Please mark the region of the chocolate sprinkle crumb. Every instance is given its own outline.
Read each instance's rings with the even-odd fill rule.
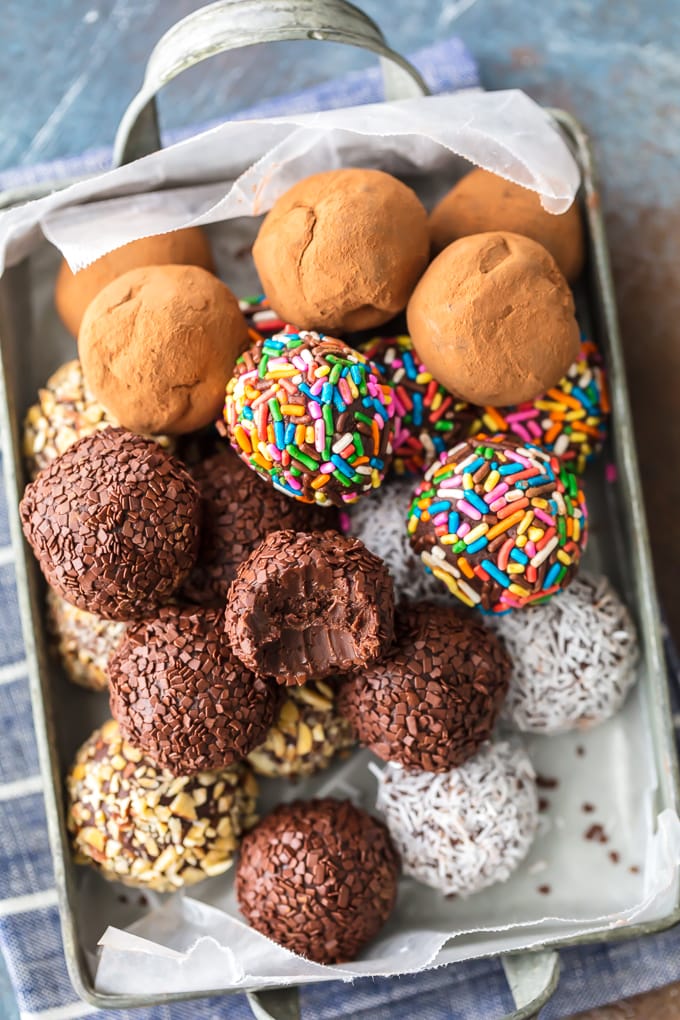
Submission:
[[[582,745],[577,745],[576,749],[576,754],[577,756],[582,757],[586,755],[586,750],[584,746]]]
[[[397,611],[395,643],[390,651],[374,665],[344,679],[339,689],[338,707],[356,729],[360,741],[382,759],[429,772],[445,772],[469,759],[489,737],[507,690],[510,671],[509,660],[500,642],[477,621],[463,617],[449,607],[424,602],[404,605]]]
[[[327,798],[280,805],[244,838],[236,875],[236,891],[240,909],[251,926],[283,946],[315,962],[329,964],[353,960],[364,945],[375,936],[388,918],[396,899],[399,859],[385,825],[348,802]]]
[[[596,841],[603,844],[608,842],[609,838],[606,833],[602,825],[598,823],[591,826],[584,834],[584,839],[591,841]]]
[[[543,813],[547,812],[550,807],[550,801],[545,797],[539,797],[538,802],[538,809],[539,813]]]
[[[551,886],[548,884],[544,884],[537,887],[538,892],[543,895],[547,895],[551,893]]]
[[[558,778],[545,776],[538,774],[536,777],[537,786],[541,789],[554,789],[559,786],[559,782]]]
[[[84,436],[50,464],[25,491],[20,508],[23,529],[48,583],[64,598],[79,608],[108,619],[125,620],[150,613],[170,597],[191,571],[198,549],[200,507],[197,487],[182,465],[153,442],[116,427]]]
[[[584,802],[581,808],[584,813],[593,813],[595,810],[595,805],[588,802]]]
[[[283,530],[271,533],[240,566],[229,593],[225,622],[235,653],[248,668],[259,675],[273,677],[281,684],[302,684],[311,679],[320,679],[371,663],[389,646],[393,635],[394,596],[392,579],[382,560],[367,550],[359,540],[328,531],[311,534]]]
[[[208,769],[222,768],[240,760],[261,743],[274,719],[279,699],[278,688],[251,674],[234,655],[224,629],[223,613],[209,609],[196,610],[165,606],[157,617],[128,628],[120,646],[109,662],[111,710],[125,739],[142,750],[157,764],[176,774],[186,775]]]
[[[635,865],[631,865],[628,870],[632,874],[639,874],[640,870],[639,866]]]
[[[616,864],[620,861],[620,854],[616,851],[610,851],[608,856],[612,862]]]

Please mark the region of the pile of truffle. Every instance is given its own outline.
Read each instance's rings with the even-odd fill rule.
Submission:
[[[24,445],[30,479],[20,508],[24,531],[46,579],[49,630],[70,680],[94,691],[108,690],[112,719],[87,739],[68,774],[68,825],[77,859],[95,866],[108,878],[167,892],[224,873],[238,856],[236,891],[241,912],[253,927],[295,952],[323,964],[352,960],[379,931],[394,906],[400,872],[447,894],[465,896],[508,877],[526,856],[536,831],[537,797],[532,762],[519,742],[496,739],[499,719],[518,730],[548,733],[598,724],[619,709],[635,678],[636,637],[628,612],[605,578],[577,574],[587,537],[587,511],[580,476],[605,439],[608,404],[602,363],[594,343],[580,337],[570,288],[583,264],[582,226],[576,206],[560,218],[544,213],[536,195],[480,170],[468,174],[429,215],[409,187],[381,171],[348,169],[308,176],[280,197],[261,226],[252,253],[265,295],[239,301],[216,276],[206,236],[196,228],[131,243],[74,275],[62,265],[55,294],[59,314],[78,339],[78,356],[52,376],[27,414]],[[257,780],[309,777],[358,743],[382,760],[371,814],[347,800],[296,800],[257,820]]]

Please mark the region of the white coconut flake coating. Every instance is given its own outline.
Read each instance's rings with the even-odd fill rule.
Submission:
[[[370,551],[379,556],[386,564],[394,580],[396,601],[406,599],[416,601],[426,600],[451,604],[451,597],[434,575],[424,570],[420,557],[415,555],[410,545],[406,524],[408,511],[416,483],[414,479],[388,479],[376,490],[347,509],[350,522],[350,534],[360,539]]]
[[[627,609],[606,577],[579,573],[567,590],[544,605],[525,608],[520,612],[488,618],[487,622],[503,639],[513,662],[510,686],[501,717],[521,731],[552,734],[574,729],[587,729],[608,719],[620,709],[636,678],[636,666],[639,652],[635,627]]]
[[[380,774],[376,806],[383,816],[401,856],[404,873],[445,894],[466,897],[492,884],[506,881],[528,853],[537,830],[538,802],[534,770],[525,749],[507,742],[488,743],[476,756],[454,770],[439,774],[409,771],[388,763]]]

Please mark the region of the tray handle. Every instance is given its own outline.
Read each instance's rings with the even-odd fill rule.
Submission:
[[[401,99],[429,94],[420,74],[407,60],[387,46],[381,31],[372,19],[346,0],[221,0],[195,11],[171,27],[154,47],[147,64],[143,85],[123,115],[114,143],[114,166],[130,162],[161,148],[156,97],[159,90],[184,70],[216,54],[265,42],[308,39],[346,44],[372,51],[380,55],[386,99]]]
[[[536,1016],[549,1000],[557,987],[559,976],[559,956],[553,950],[502,955],[501,960],[516,1008],[511,1014],[507,1014],[502,1020],[527,1020]],[[301,1020],[299,996],[297,987],[288,987],[246,993],[255,1020]]]

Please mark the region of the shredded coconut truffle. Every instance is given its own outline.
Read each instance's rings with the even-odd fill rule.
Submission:
[[[410,771],[389,763],[380,774],[376,806],[382,814],[401,857],[403,872],[445,894],[465,897],[495,883],[505,881],[526,856],[536,833],[538,814],[535,774],[527,753],[523,748],[504,743],[488,743],[478,754],[459,767],[440,774]]]
[[[405,525],[414,488],[413,479],[388,480],[378,489],[348,509],[349,533],[360,539],[371,552],[381,557],[388,568],[394,580],[396,600],[420,601],[425,600],[451,604],[451,597],[432,573],[423,571],[421,559],[412,551]]]
[[[487,622],[503,639],[513,661],[510,689],[502,711],[503,717],[520,730],[541,733],[552,733],[589,728],[609,718],[619,710],[636,679],[636,667],[639,651],[635,627],[628,611],[606,577],[580,573],[569,588],[557,598],[541,606],[529,607],[526,611],[488,618]]]

